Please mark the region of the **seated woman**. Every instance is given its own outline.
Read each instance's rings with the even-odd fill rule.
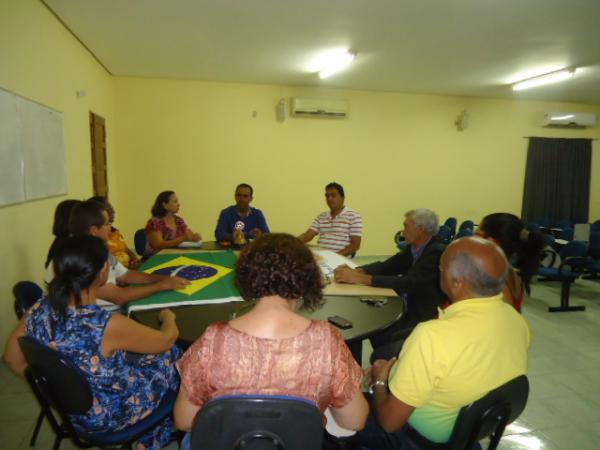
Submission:
[[[368,405],[360,390],[362,370],[353,358],[339,331],[325,321],[310,320],[295,312],[300,307],[312,310],[322,305],[321,273],[310,250],[296,238],[287,234],[268,234],[256,239],[240,253],[236,268],[236,284],[245,300],[257,299],[252,311],[230,321],[212,324],[177,363],[182,381],[175,408],[175,419],[178,429],[190,431],[196,414],[208,400],[224,395],[237,394],[259,394],[299,396],[313,401],[323,413],[328,407],[339,426],[356,430],[363,428],[368,411]]]
[[[18,336],[28,335],[65,355],[86,374],[97,404],[85,414],[71,417],[75,426],[89,432],[104,432],[120,430],[137,422],[157,407],[169,389],[177,390],[179,380],[173,363],[182,352],[174,345],[178,332],[174,314],[169,310],[161,310],[159,317],[162,323],[160,330],[155,330],[140,324],[122,315],[113,315],[95,304],[97,290],[106,280],[108,272],[108,251],[103,240],[92,236],[64,238],[58,245],[53,257],[55,277],[48,287],[48,296],[41,299],[31,308],[10,336],[5,351],[5,360],[12,370],[22,376],[27,365],[17,341]],[[138,449],[160,449],[169,444],[173,427],[172,419],[167,419],[138,441]],[[144,354],[134,362],[126,358],[126,350]]]
[[[52,231],[55,237],[49,249],[44,267],[47,268],[52,260],[54,253],[56,247],[61,240],[69,236],[70,233],[69,228],[69,222],[70,214],[75,205],[81,202],[78,200],[69,199],[61,202],[56,206]]]
[[[164,191],[159,194],[156,199],[151,211],[153,217],[149,220],[146,226],[147,242],[145,256],[149,256],[163,249],[176,247],[184,241],[201,241],[201,236],[190,229],[182,218],[175,214],[179,211],[180,205],[177,195],[172,191]]]
[[[530,282],[532,277],[537,271],[539,267],[545,242],[543,235],[538,231],[527,231],[525,225],[517,216],[507,213],[493,213],[483,218],[475,234],[493,241],[502,248],[511,265],[503,293],[504,301],[514,306],[520,313],[525,293],[530,294]]]
[[[115,256],[119,262],[129,269],[136,269],[140,266],[141,261],[136,255],[128,246],[122,233],[118,229],[114,227],[115,210],[106,197],[102,196],[95,196],[88,199],[100,203],[104,206],[109,216],[110,230],[108,237],[107,243],[109,250],[113,256]]]

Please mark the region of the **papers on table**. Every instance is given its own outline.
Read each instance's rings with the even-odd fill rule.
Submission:
[[[181,242],[178,246],[178,248],[186,249],[201,248],[203,244],[202,240],[198,241],[185,241]]]
[[[313,253],[315,254],[315,258],[321,269],[324,275],[329,278],[332,278],[335,268],[342,265],[346,265],[353,269],[357,267],[355,263],[349,259],[330,250],[316,249],[312,249]]]

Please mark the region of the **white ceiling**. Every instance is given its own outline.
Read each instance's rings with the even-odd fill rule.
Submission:
[[[320,86],[387,91],[578,102],[600,104],[600,0],[231,0],[43,0],[112,74],[122,76]],[[306,70],[310,59],[322,51],[334,47],[347,47],[359,53],[349,70],[324,80]],[[570,81],[515,93],[506,85],[515,80],[569,66],[584,67]]]

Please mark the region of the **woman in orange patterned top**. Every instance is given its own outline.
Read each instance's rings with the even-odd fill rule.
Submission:
[[[313,310],[323,304],[321,273],[310,250],[292,235],[275,233],[261,236],[242,251],[236,265],[236,284],[245,300],[255,299],[256,303],[251,311],[228,322],[213,323],[187,351],[177,364],[181,377],[181,385],[175,408],[176,427],[186,431],[191,431],[194,416],[208,400],[225,395],[242,394],[286,395],[301,397],[313,401],[322,413],[329,408],[337,423],[344,428],[356,430],[363,428],[368,411],[368,405],[360,389],[362,370],[352,356],[339,331],[325,321],[307,319],[296,312],[299,307]]]
[[[105,196],[94,196],[88,200],[91,200],[100,203],[105,207],[108,214],[111,227],[107,243],[109,250],[113,256],[115,256],[119,262],[129,269],[135,269],[140,265],[141,261],[136,255],[128,246],[122,233],[112,225],[115,218],[115,212],[113,207]]]

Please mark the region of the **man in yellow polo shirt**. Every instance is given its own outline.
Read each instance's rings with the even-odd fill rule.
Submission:
[[[419,324],[406,341],[397,361],[376,360],[372,369],[372,385],[375,416],[370,416],[367,426],[361,434],[362,444],[372,449],[416,449],[420,448],[411,437],[417,433],[435,443],[444,443],[449,439],[460,408],[482,397],[488,392],[527,371],[527,354],[530,341],[530,331],[524,319],[513,307],[503,302],[501,297],[508,269],[508,263],[501,249],[490,241],[474,237],[460,239],[448,246],[441,258],[440,268],[442,289],[451,301],[451,305],[439,314],[439,318]]]

